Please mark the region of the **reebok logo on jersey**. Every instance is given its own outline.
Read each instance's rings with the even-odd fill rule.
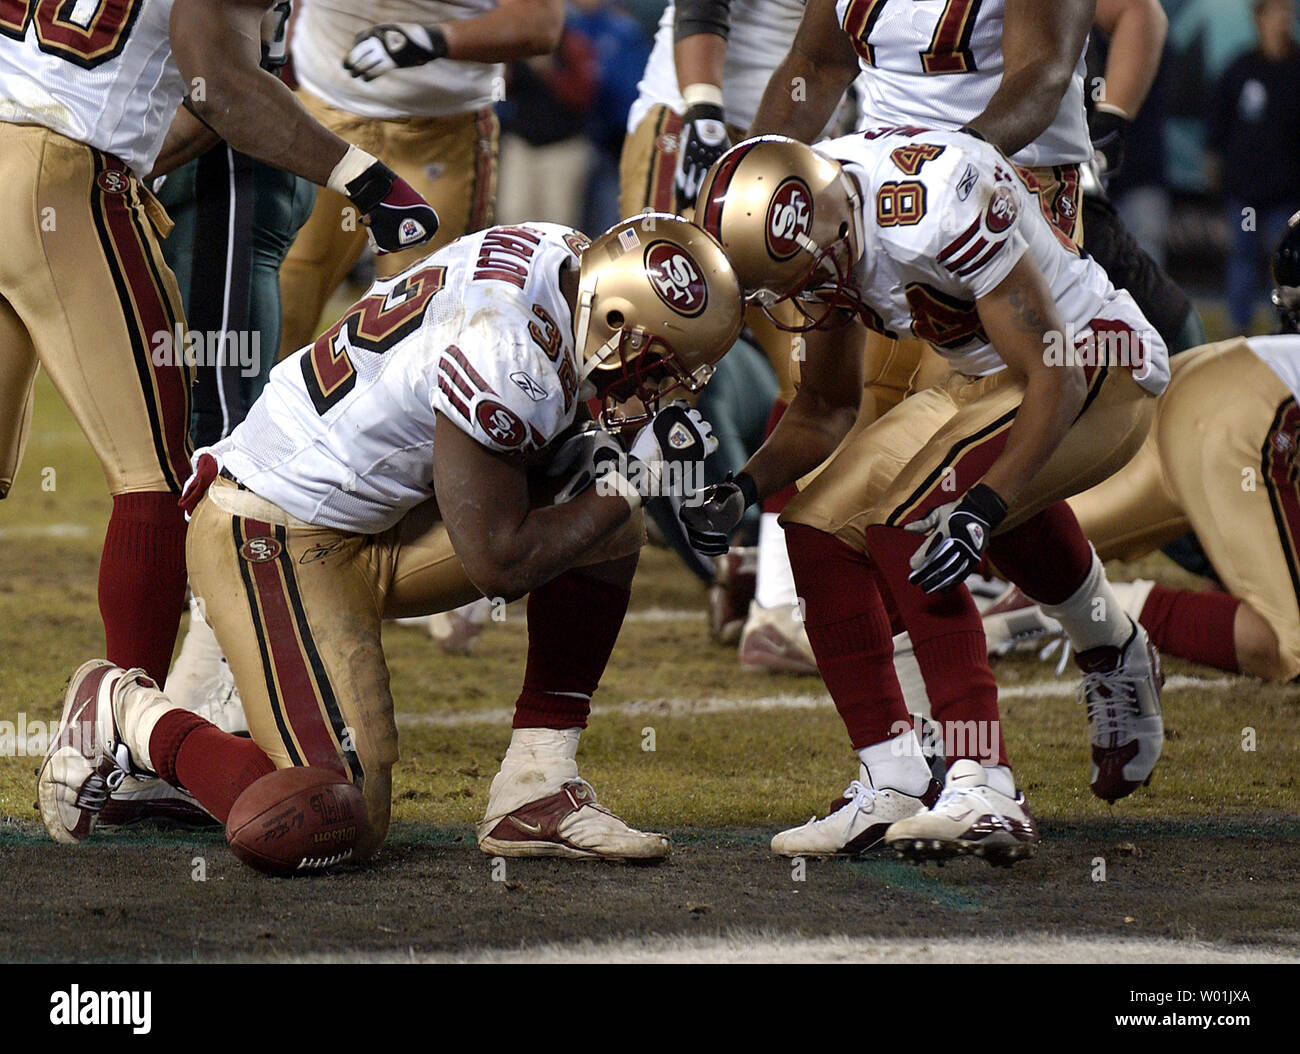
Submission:
[[[978,175],[974,166],[968,163],[956,185],[956,190],[959,200],[964,201],[968,199],[978,180]]]
[[[533,378],[523,371],[517,371],[510,374],[510,378],[533,402],[539,402],[545,399],[546,391]]]

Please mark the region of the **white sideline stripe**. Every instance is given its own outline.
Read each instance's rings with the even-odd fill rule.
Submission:
[[[697,699],[678,697],[654,700],[635,700],[622,703],[599,704],[592,707],[592,717],[649,715],[694,716],[752,711],[804,711],[831,708],[833,704],[827,693],[802,693],[751,698],[709,697]],[[461,727],[470,725],[509,723],[513,717],[513,708],[503,708],[445,713],[398,713],[397,724],[404,727]],[[1077,680],[1058,680],[999,687],[999,699],[1038,698],[1075,698],[1078,686]],[[1168,692],[1192,689],[1219,692],[1239,683],[1239,678],[1205,679],[1193,676],[1177,675],[1167,679],[1164,690]]]
[[[52,524],[9,527],[0,527],[0,539],[9,538],[72,538],[88,536],[91,532],[87,526],[74,523],[56,523]]]
[[[655,607],[627,611],[624,619],[624,623],[689,622],[706,621],[706,612],[698,610]]]
[[[398,962],[509,963],[789,963],[1025,963],[1044,964],[1065,962],[1092,963],[1300,963],[1295,947],[1283,945],[1240,947],[1217,943],[1188,940],[1049,936],[958,938],[863,938],[849,937],[805,938],[774,934],[737,934],[719,938],[653,937],[604,942],[548,943],[521,949],[476,949],[433,955],[394,952],[362,957],[363,961]],[[358,961],[358,956],[334,955],[293,960],[316,962]]]

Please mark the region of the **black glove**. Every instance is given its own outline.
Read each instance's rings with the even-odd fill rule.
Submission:
[[[913,556],[910,562],[913,569],[907,580],[927,593],[946,592],[956,589],[979,564],[991,536],[1006,516],[1007,506],[991,488],[979,483],[972,487],[959,502],[948,503],[933,510],[925,519],[906,525],[905,529],[915,533],[931,533],[929,539]]]
[[[697,103],[688,108],[683,119],[683,126],[679,136],[678,159],[675,177],[677,210],[679,214],[694,207],[700,188],[709,169],[730,147],[722,106],[707,103]]]
[[[344,67],[354,76],[370,82],[382,74],[397,68],[407,68],[425,64],[446,56],[448,48],[445,36],[439,26],[423,26],[411,23],[377,25],[356,35],[352,47],[343,62]]]
[[[397,252],[428,241],[434,237],[439,225],[437,213],[409,184],[380,161],[376,161],[358,176],[346,184],[345,193],[366,220],[372,246],[377,253]]]
[[[1123,164],[1125,139],[1131,122],[1122,114],[1110,108],[1103,109],[1099,106],[1093,109],[1089,119],[1089,133],[1099,174],[1104,181],[1117,175]]]
[[[699,476],[692,471],[702,471],[702,463],[717,447],[718,443],[709,424],[696,409],[689,407],[684,401],[676,400],[658,411],[636,436],[629,447],[629,458],[640,463],[647,478],[646,496],[684,496],[684,488]]]
[[[722,556],[728,551],[731,534],[739,524],[747,507],[758,499],[753,479],[745,472],[705,489],[701,503],[682,506],[679,516],[690,544],[699,553],[709,556]]]

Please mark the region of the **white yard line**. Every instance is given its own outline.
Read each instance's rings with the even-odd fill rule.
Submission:
[[[53,524],[0,527],[0,539],[47,538],[76,538],[89,536],[91,532],[89,526],[73,523],[53,523]]]
[[[694,716],[754,711],[804,711],[832,708],[830,697],[823,692],[745,698],[726,696],[698,698],[675,697],[653,700],[634,700],[621,703],[597,704],[592,707],[592,716]],[[461,727],[469,725],[510,723],[514,708],[500,707],[484,710],[431,713],[398,713],[396,722],[402,727]],[[999,687],[999,699],[1036,698],[1075,698],[1079,681],[1072,679],[1061,679]],[[1227,677],[1211,679],[1182,675],[1167,678],[1164,691],[1168,693],[1191,689],[1220,692],[1240,683],[1240,679]]]
[[[1297,963],[1300,958],[1292,946],[1241,947],[1193,940],[1090,938],[1035,936],[1008,938],[868,938],[836,937],[803,939],[791,935],[761,934],[718,938],[654,937],[605,942],[587,941],[542,945],[521,949],[475,949],[440,955],[385,953],[362,959],[392,962],[587,963],[970,963],[1106,963],[1145,964],[1168,963]],[[306,957],[306,961],[357,961],[358,956]]]

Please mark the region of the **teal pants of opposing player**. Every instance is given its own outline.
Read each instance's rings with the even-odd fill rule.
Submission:
[[[195,446],[208,445],[228,434],[245,416],[278,359],[281,324],[279,268],[298,231],[309,216],[315,199],[315,187],[305,180],[246,157],[223,143],[165,177],[155,191],[177,226],[163,244],[165,256],[177,279],[185,305],[187,333],[171,335],[171,346],[194,356],[196,369],[191,430]]]

